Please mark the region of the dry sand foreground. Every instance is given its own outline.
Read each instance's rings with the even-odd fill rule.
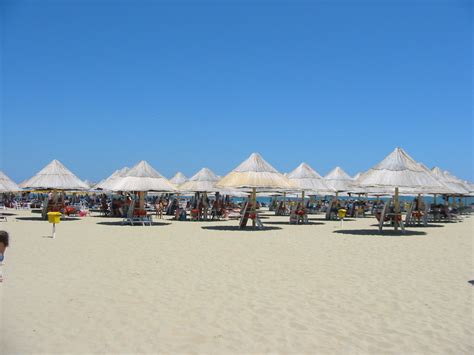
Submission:
[[[236,221],[198,223],[170,221],[151,227],[124,227],[112,224],[118,220],[94,217],[62,222],[58,227],[57,240],[43,237],[51,234],[51,226],[45,222],[19,219],[37,217],[28,211],[8,211],[18,214],[0,225],[11,233],[11,246],[7,251],[3,271],[5,279],[0,289],[2,299],[1,330],[2,353],[136,353],[155,352],[178,353],[319,353],[323,354],[372,353],[470,354],[474,352],[473,287],[467,282],[474,279],[473,260],[473,218],[466,218],[464,222],[416,229],[417,234],[400,237],[376,235],[373,218],[345,222],[342,234],[338,223],[312,219],[313,225],[291,226],[286,224],[287,218],[273,217],[264,220],[273,230],[255,232],[235,230]],[[354,234],[351,230],[371,230],[373,235]]]

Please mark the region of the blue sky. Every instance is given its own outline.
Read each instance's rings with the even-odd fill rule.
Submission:
[[[119,1],[5,1],[1,2],[2,23],[0,168],[17,182],[29,177],[54,158],[59,159],[81,178],[97,181],[119,168],[145,159],[164,175],[170,176],[179,170],[189,176],[204,166],[224,175],[255,150],[281,171],[290,171],[304,160],[323,175],[338,164],[351,174],[368,169],[399,145],[428,166],[438,165],[465,179],[473,179],[472,78],[472,6],[470,1]]]

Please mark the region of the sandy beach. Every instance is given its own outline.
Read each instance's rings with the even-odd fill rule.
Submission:
[[[11,245],[6,254],[1,291],[2,354],[52,353],[192,353],[239,354],[243,353],[396,354],[468,354],[474,352],[473,286],[467,281],[474,280],[473,257],[473,218],[465,217],[463,222],[411,228],[405,236],[379,235],[373,218],[362,218],[344,222],[326,221],[319,215],[310,215],[311,225],[287,225],[288,217],[269,216],[262,220],[268,229],[263,231],[239,231],[236,221],[200,222],[158,221],[153,227],[121,226],[120,219],[92,217],[63,221],[57,228],[57,239],[51,239],[51,226],[29,211],[7,210],[13,214],[0,227],[11,234]]]

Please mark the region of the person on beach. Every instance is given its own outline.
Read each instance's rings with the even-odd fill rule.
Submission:
[[[9,234],[5,231],[0,231],[0,267],[3,265],[3,262],[6,248],[9,246]],[[0,269],[0,282],[3,282],[3,277],[2,273],[1,268]]]

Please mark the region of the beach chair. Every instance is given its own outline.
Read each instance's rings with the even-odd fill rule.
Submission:
[[[384,224],[389,207],[391,200],[385,202],[379,218],[379,231],[382,232]]]
[[[296,205],[292,205],[290,209],[289,222],[291,224],[297,224],[298,222],[298,216],[296,212],[297,210]]]
[[[248,219],[252,219],[255,223],[256,228],[261,229],[263,228],[263,225],[257,213],[254,214],[251,210],[250,212],[250,206],[248,201],[247,201],[244,206],[241,212],[241,216],[239,224],[239,229],[244,229],[247,225]]]
[[[151,226],[152,225],[152,221],[150,217],[146,215],[142,216],[138,216],[134,214],[134,208],[135,204],[133,199],[132,202],[129,207],[127,212],[127,216],[122,220],[122,225],[128,224],[129,222],[132,226],[136,223],[140,223],[144,226],[147,224]]]
[[[405,225],[409,226],[413,224],[413,211],[415,204],[415,203],[413,200],[409,205],[405,218]]]

